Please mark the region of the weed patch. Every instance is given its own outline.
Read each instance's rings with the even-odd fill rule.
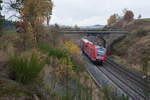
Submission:
[[[37,56],[33,55],[32,55],[30,59],[27,57],[21,57],[15,56],[10,58],[9,63],[10,69],[14,76],[14,79],[17,81],[25,84],[32,83],[37,77],[41,71],[45,64],[45,62],[43,61],[44,60],[40,61]]]

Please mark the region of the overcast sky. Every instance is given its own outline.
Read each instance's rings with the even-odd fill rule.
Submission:
[[[135,17],[136,17],[140,14],[145,18],[150,17],[150,0],[53,0],[54,4],[53,15],[52,14],[51,24],[56,23],[66,25],[74,25],[76,24],[81,26],[88,25],[102,24],[103,25],[107,23],[107,20],[111,14],[116,13],[117,13],[120,15],[122,15],[122,10],[125,8],[127,8],[131,10],[135,13]]]
[[[120,15],[122,15],[122,11],[124,8],[128,8],[128,9],[133,11],[135,15],[135,17],[136,19],[138,15],[141,14],[143,18],[150,18],[150,0],[52,0],[54,3],[53,13],[52,18],[50,23],[52,24],[56,23],[64,25],[73,25],[86,26],[98,24],[105,25],[107,22],[107,20],[112,14],[117,13]],[[1,13],[5,14],[6,18],[9,18],[12,14],[16,14],[16,12],[4,12],[4,11]],[[5,2],[9,0],[4,0]]]

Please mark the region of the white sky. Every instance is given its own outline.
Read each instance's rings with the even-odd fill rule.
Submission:
[[[108,20],[109,16],[115,13],[117,13],[120,15],[122,15],[122,10],[125,8],[127,8],[133,11],[135,15],[135,17],[136,19],[138,15],[141,14],[143,18],[149,18],[150,16],[150,0],[52,0],[54,3],[53,13],[52,18],[50,23],[52,24],[56,23],[64,25],[72,25],[87,26],[92,25],[99,24],[103,25],[107,23],[107,18]],[[13,13],[17,13],[15,12],[4,12],[3,10],[3,14],[5,14],[5,17],[8,18]],[[7,0],[2,0],[5,1],[9,1]]]
[[[51,24],[56,23],[66,25],[76,25],[74,24],[81,25],[81,26],[88,25],[103,24],[103,25],[107,23],[107,20],[111,14],[116,13],[117,13],[120,15],[122,14],[122,10],[125,8],[127,8],[131,10],[135,13],[135,18],[140,14],[145,18],[150,17],[150,0],[53,0],[54,4],[53,15],[52,14]]]

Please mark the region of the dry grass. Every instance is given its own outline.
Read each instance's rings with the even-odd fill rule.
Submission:
[[[89,75],[87,72],[82,72],[82,74],[81,74],[81,78],[80,80],[82,85],[84,85],[85,83],[87,83],[87,86],[92,87],[92,100],[103,100],[104,97],[104,94],[100,89],[95,83],[94,80]],[[84,76],[86,76],[88,77],[87,80],[85,80],[85,77]],[[86,81],[86,82],[85,82]]]
[[[150,31],[149,33],[150,28],[148,25],[147,27],[143,27],[144,32],[146,32],[146,34],[142,36],[137,35],[137,31],[136,29],[131,31],[126,37],[126,38],[121,41],[122,42],[117,43],[112,47],[114,47],[116,51],[115,51],[119,57],[116,57],[115,59],[120,62],[129,66],[130,67],[136,69],[134,70],[142,71],[142,63],[141,59],[143,56],[143,52],[146,51],[150,51]],[[149,71],[150,73],[150,66],[148,66]]]
[[[123,65],[130,69],[133,69],[137,71],[141,71],[142,69],[140,65],[139,64],[135,64],[129,63],[129,61],[125,58],[119,56],[113,55],[113,60],[118,63],[118,64]]]

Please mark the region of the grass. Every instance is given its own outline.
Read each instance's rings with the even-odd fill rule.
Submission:
[[[149,21],[150,21],[150,18],[144,18],[144,20]]]
[[[16,33],[16,30],[10,30],[6,31],[3,31],[3,34],[11,34]]]
[[[41,71],[45,64],[45,62],[43,61],[39,61],[39,60],[36,56],[32,56],[30,60],[26,57],[17,57],[13,56],[15,57],[10,58],[9,63],[10,69],[14,76],[14,78],[15,80],[24,84],[32,83],[37,77]]]

